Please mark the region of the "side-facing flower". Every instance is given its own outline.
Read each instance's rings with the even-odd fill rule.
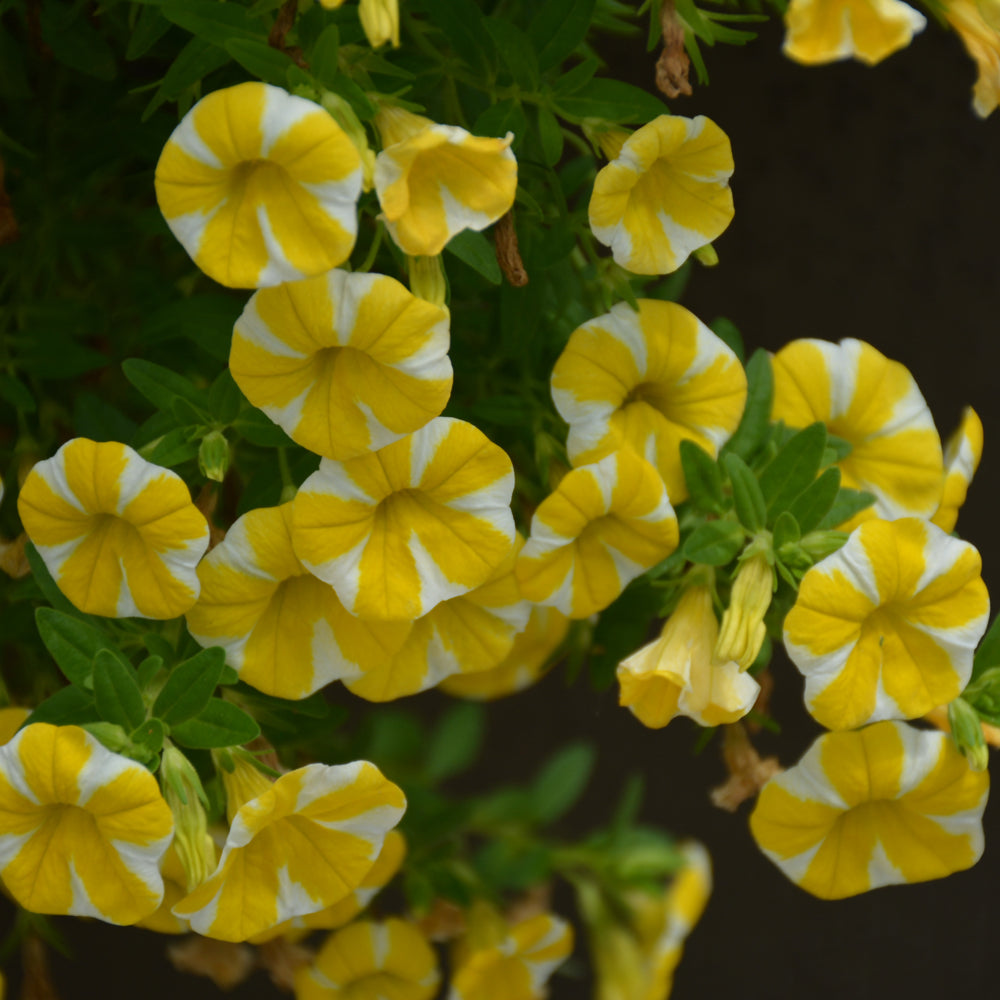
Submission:
[[[572,470],[562,479],[555,491],[540,504],[532,519],[530,537],[516,560],[515,572],[524,598],[535,603],[554,607],[570,618],[584,618],[609,606],[635,577],[668,556],[676,548],[679,538],[678,523],[661,478],[650,464],[630,451],[618,451],[596,463]]]
[[[944,456],[944,490],[939,506],[931,521],[948,533],[953,531],[957,522],[959,511],[965,501],[967,493],[982,456],[984,435],[982,422],[973,407],[965,407],[959,427],[946,444]]]
[[[293,542],[296,554],[309,571],[332,585],[348,611],[363,618],[415,621],[441,601],[465,593],[485,582],[509,553],[514,543],[515,532],[510,505],[514,479],[510,458],[471,423],[440,416],[416,432],[372,454],[341,462],[324,459],[319,470],[304,482],[293,503]]]
[[[376,160],[374,183],[386,226],[395,243],[406,253],[414,256],[439,254],[451,238],[465,229],[482,230],[504,215],[513,205],[517,182],[517,162],[511,149],[512,133],[503,138],[476,137],[459,127],[440,124],[397,107],[383,106],[374,120],[384,145]]]
[[[553,402],[570,427],[566,448],[574,466],[594,462],[621,448],[629,448],[651,462],[663,478],[672,503],[680,503],[688,494],[679,455],[680,442],[691,439],[713,457],[737,428],[746,400],[747,384],[745,372],[734,353],[691,312],[674,303],[641,298],[636,312],[628,303],[617,303],[609,313],[591,320],[574,331],[554,367],[551,382]]]
[[[886,885],[931,880],[971,867],[981,857],[984,841],[981,821],[989,789],[988,772],[973,772],[946,733],[916,730],[902,722],[883,721],[857,731],[829,733],[818,738],[797,765],[773,777],[763,789],[749,823],[758,846],[793,882],[822,899],[840,899]]]
[[[907,518],[896,521],[869,520],[854,531],[842,548],[810,569],[803,577],[795,605],[785,618],[784,641],[789,656],[806,678],[805,699],[809,712],[828,729],[848,729],[880,719],[914,719],[960,695],[971,676],[974,650],[988,623],[989,597],[981,576],[981,559],[975,548],[921,519]]]
[[[611,162],[597,174],[589,207],[589,222],[597,241],[611,248],[616,264],[636,274],[665,274],[680,268],[690,253],[710,243],[726,229],[735,214],[728,181],[735,169],[729,140],[719,126],[702,115],[692,119],[663,114],[628,136],[610,132],[604,144]]]
[[[788,343],[773,357],[774,391],[772,418],[799,429],[820,420],[830,432],[851,445],[850,455],[838,462],[844,487],[870,491],[877,499],[872,507],[847,524],[846,530],[868,517],[932,516],[939,504],[943,487],[942,447],[929,410],[910,372],[902,364],[888,359],[870,345],[850,338],[838,344],[805,338]]]
[[[402,284],[387,276],[334,270],[318,277],[258,291],[251,297],[234,329],[229,371],[245,395],[301,445],[322,456],[342,461],[376,450],[421,427],[444,410],[452,387],[452,368],[448,357],[449,331],[448,312],[414,296]]]
[[[179,124],[161,154],[155,177],[157,200],[169,227],[199,267],[213,279],[228,287],[247,288],[267,286],[320,274],[344,262],[353,248],[357,231],[356,206],[362,183],[361,161],[355,146],[334,119],[315,103],[264,83],[249,82],[213,92],[197,103]]]
[[[760,689],[756,681],[733,661],[715,662],[714,652],[718,631],[710,588],[703,586],[692,586],[685,590],[677,606],[664,625],[660,638],[640,649],[619,664],[617,674],[620,687],[620,704],[627,707],[645,726],[660,729],[678,715],[685,715],[703,726],[714,726],[737,721],[749,712],[756,700]]]
[[[196,568],[209,543],[209,528],[205,518],[193,504],[187,487],[177,474],[148,462],[125,444],[76,438],[63,445],[54,457],[34,465],[18,496],[18,509],[24,528],[63,593],[83,612],[111,617],[135,616],[168,620],[186,612],[194,603],[200,591]]]
[[[400,46],[399,0],[360,0],[359,9],[359,18],[370,45],[375,49],[389,42],[395,48]]]
[[[0,750],[0,874],[6,887],[23,908],[37,913],[89,916],[117,924],[132,924],[155,911],[163,895],[163,882],[157,866],[173,835],[173,818],[154,777],[146,768],[107,749],[82,728],[36,723],[26,727]]]
[[[294,553],[292,545],[292,502],[277,507],[255,509],[240,517],[198,567],[202,595],[186,617],[189,631],[202,646],[221,645],[226,651],[226,659],[245,682],[270,695],[292,699],[304,698],[328,683],[381,666],[400,648],[410,629],[408,623],[368,623],[347,612],[331,586],[309,573]]]
[[[942,5],[944,14],[952,28],[958,33],[967,52],[977,65],[978,75],[973,91],[973,107],[977,115],[985,119],[994,111],[1000,102],[1000,11],[995,0],[948,0]]]

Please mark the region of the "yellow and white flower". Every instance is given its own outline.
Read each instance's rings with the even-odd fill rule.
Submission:
[[[996,0],[947,0],[943,5],[943,12],[952,28],[958,33],[967,52],[977,65],[978,75],[973,91],[973,109],[979,117],[986,118],[994,111],[1000,102],[1000,6]]]
[[[64,444],[53,458],[35,463],[18,496],[18,510],[26,532],[62,591],[82,612],[111,617],[134,616],[169,620],[191,608],[200,593],[196,567],[209,543],[209,527],[203,515],[193,504],[187,487],[177,474],[143,460],[131,447],[115,442],[99,443],[80,437]]]
[[[292,502],[277,507],[253,509],[235,522],[222,542],[209,553],[198,567],[202,595],[186,617],[189,631],[202,646],[223,646],[227,663],[238,671],[242,680],[268,695],[301,700],[330,682],[354,676],[387,663],[406,639],[411,627],[405,623],[368,623],[347,612],[331,586],[309,573],[296,556],[292,546]]]
[[[244,394],[301,445],[318,454],[338,460],[352,458],[380,448],[423,426],[446,407],[452,384],[452,369],[449,358],[449,319],[447,311],[415,297],[402,284],[387,276],[334,270],[326,274],[254,293],[235,326],[230,357],[230,371]]]
[[[787,30],[783,51],[796,62],[811,65],[821,64],[852,57],[870,65],[876,64],[894,52],[909,45],[914,35],[923,30],[927,21],[920,12],[900,0],[791,0],[784,16]]]
[[[798,429],[820,420],[832,434],[847,441],[853,450],[839,462],[842,486],[868,491],[877,498],[873,506],[848,523],[846,530],[868,517],[933,516],[941,499],[943,484],[943,461],[940,441],[929,410],[911,374],[903,365],[888,359],[870,345],[850,338],[838,344],[807,338],[789,343],[773,356],[774,392],[772,418]]]
[[[296,1000],[357,1000],[383,998],[394,1000],[429,1000],[436,995],[441,979],[435,952],[420,930],[413,924],[391,917],[384,922],[360,921],[343,928],[328,938],[311,965],[300,968],[295,976],[294,987]]]
[[[635,577],[667,557],[677,547],[679,536],[677,520],[660,476],[650,464],[630,451],[617,451],[598,462],[572,470],[562,480],[555,491],[540,504],[532,519],[530,537],[518,557],[515,570],[522,594],[528,601],[557,608],[570,618],[584,618],[609,606]]]
[[[965,501],[967,493],[982,456],[984,435],[982,422],[973,407],[965,407],[959,427],[946,444],[944,456],[944,484],[943,495],[936,513],[931,517],[932,522],[947,532],[953,531],[957,522],[959,511]]]
[[[803,577],[795,605],[785,618],[784,641],[790,658],[806,678],[805,699],[809,712],[828,729],[848,729],[882,719],[914,719],[958,697],[971,677],[974,650],[986,627],[990,602],[981,575],[981,559],[975,548],[920,519],[907,518],[896,521],[868,520],[853,532],[843,547],[810,569]]]
[[[362,183],[361,161],[355,146],[334,119],[315,103],[264,83],[248,82],[213,92],[197,103],[176,128],[161,155],[155,174],[156,198],[169,227],[199,267],[214,280],[233,288],[263,287],[320,274],[344,262],[353,248],[357,229],[356,206]]]
[[[736,721],[749,713],[760,691],[758,683],[735,662],[714,662],[714,650],[719,628],[713,609],[712,594],[707,586],[693,586],[685,590],[677,606],[664,625],[660,638],[643,647],[620,663],[617,672],[620,689],[620,704],[627,707],[645,726],[660,729],[679,715],[685,715],[702,726],[715,726]]]
[[[157,910],[164,889],[158,866],[173,834],[173,817],[151,772],[137,763],[107,750],[98,740],[79,727],[35,723],[24,728],[0,750],[0,874],[6,887],[22,907],[36,913],[90,916],[115,924],[133,924]]]
[[[672,503],[679,503],[688,496],[678,451],[682,440],[692,440],[713,457],[736,429],[745,407],[747,384],[745,371],[734,353],[687,309],[670,302],[640,299],[638,313],[627,303],[616,304],[609,313],[591,320],[575,330],[554,367],[551,381],[554,405],[570,426],[567,449],[573,465],[592,463],[621,448],[630,448],[651,462],[663,478]]]
[[[504,139],[474,136],[459,127],[440,124],[397,107],[384,106],[374,120],[384,144],[376,159],[374,183],[385,224],[394,241],[405,253],[415,256],[439,254],[450,239],[463,230],[482,230],[504,215],[513,205],[517,182],[517,163],[510,146],[514,136],[509,133]]]
[[[844,898],[886,885],[932,880],[973,866],[983,852],[982,816],[989,789],[988,772],[974,772],[944,732],[916,730],[904,723],[884,721],[857,731],[829,733],[818,738],[797,765],[775,776],[764,786],[750,820],[751,831],[760,848],[792,881],[824,900]]]
[[[514,479],[510,458],[478,429],[464,421],[439,417],[414,433],[374,453],[342,462],[324,459],[318,471],[305,481],[293,502],[293,543],[297,556],[309,571],[332,585],[348,611],[363,618],[413,621],[440,602],[467,592],[484,583],[512,550],[515,533],[510,504]]]
[[[602,144],[611,162],[597,173],[589,206],[589,224],[598,241],[611,248],[615,262],[632,273],[650,275],[671,273],[680,267],[692,252],[706,245],[723,233],[735,215],[729,179],[735,169],[729,139],[719,126],[703,115],[692,118],[663,114],[630,135],[620,132],[604,134]]]

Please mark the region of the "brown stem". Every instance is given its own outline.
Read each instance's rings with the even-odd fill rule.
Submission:
[[[523,287],[528,283],[529,278],[520,255],[512,214],[508,211],[498,221],[494,229],[495,249],[497,260],[502,271],[508,282],[514,287]]]
[[[690,96],[693,92],[689,80],[690,60],[684,48],[685,31],[676,11],[674,0],[663,0],[661,11],[661,27],[664,47],[656,64],[656,85],[670,99],[681,95]]]
[[[769,779],[782,770],[776,757],[761,758],[751,743],[743,723],[737,722],[724,727],[722,755],[730,776],[724,784],[711,791],[710,798],[715,806],[734,813],[743,802],[755,796]]]
[[[289,47],[285,45],[286,36],[293,26],[298,11],[298,0],[285,0],[271,29],[268,36],[268,45],[288,55],[300,68],[307,69],[308,65],[305,60],[301,48],[295,47]]]
[[[5,175],[4,162],[0,156],[0,245],[8,244],[17,240],[20,235],[19,227],[4,183]]]

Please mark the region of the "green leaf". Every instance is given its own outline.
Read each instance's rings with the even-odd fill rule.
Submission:
[[[117,71],[115,54],[105,37],[90,24],[82,6],[74,4],[46,4],[41,5],[39,19],[42,37],[57,61],[65,66],[100,80],[109,81],[114,79]]]
[[[723,509],[724,501],[721,472],[717,462],[695,442],[690,440],[682,440],[680,446],[680,457],[689,493],[693,504],[701,510],[719,514]]]
[[[210,647],[174,667],[152,708],[152,714],[172,727],[196,716],[205,708],[219,683],[225,663],[225,651],[220,647]]]
[[[213,0],[168,0],[159,8],[166,18],[202,40],[224,48],[231,39],[255,39],[266,40],[264,33],[256,27],[245,7],[237,3],[220,3]]]
[[[219,375],[213,383],[209,391],[208,400],[209,409],[216,420],[225,425],[229,424],[237,417],[244,398],[240,390],[227,367]]]
[[[597,0],[549,0],[535,7],[537,13],[529,26],[528,36],[538,54],[538,64],[543,71],[557,67],[583,43],[591,22]]]
[[[105,354],[85,346],[68,336],[55,335],[47,331],[39,331],[37,335],[22,344],[17,354],[16,365],[25,372],[43,379],[63,379],[74,378],[91,371],[105,367],[110,363]]]
[[[482,233],[471,230],[464,230],[451,239],[444,249],[460,260],[494,285],[501,284],[502,276],[493,245]]]
[[[336,78],[339,73],[339,58],[340,35],[339,28],[334,23],[324,28],[312,49],[309,59],[310,70],[319,82],[325,86]]]
[[[76,617],[48,607],[40,607],[35,610],[36,625],[42,641],[66,678],[72,683],[85,687],[90,687],[94,660],[99,651],[109,648],[109,639],[97,629]]]
[[[789,511],[784,511],[778,516],[773,529],[773,548],[778,551],[783,545],[797,543],[801,537],[800,527],[794,516]]]
[[[148,462],[167,468],[172,468],[197,456],[199,447],[198,437],[193,435],[190,427],[181,427],[173,430],[157,440],[152,447],[143,447],[142,455]]]
[[[471,0],[410,0],[407,6],[425,13],[429,22],[444,34],[456,55],[467,64],[468,68],[479,74],[488,74],[493,64],[493,47],[479,6]]]
[[[554,83],[554,91],[558,94],[568,94],[573,93],[589,82],[600,68],[600,64],[598,60],[592,57],[588,57],[572,68],[559,74]]]
[[[261,411],[252,407],[242,412],[232,425],[234,429],[251,443],[265,448],[284,447],[291,447],[295,444],[280,427],[272,421]]]
[[[44,722],[56,725],[67,725],[98,721],[99,717],[93,699],[89,693],[77,686],[72,685],[59,690],[39,705],[35,709],[26,721],[25,725]]]
[[[133,743],[142,748],[147,754],[152,755],[158,754],[162,748],[167,734],[166,728],[160,720],[154,718],[148,720],[131,732],[130,739]]]
[[[252,717],[235,705],[217,698],[211,698],[199,715],[171,727],[171,736],[178,744],[193,749],[206,749],[221,748],[245,744],[260,735],[259,727]]]
[[[839,491],[831,507],[818,526],[819,529],[835,529],[857,514],[869,508],[875,501],[874,495],[870,493],[842,487]]]
[[[817,527],[831,508],[840,488],[841,475],[839,468],[833,467],[824,470],[818,478],[797,497],[789,507],[789,511],[795,518],[803,533],[808,533]]]
[[[139,58],[146,54],[153,46],[171,27],[170,22],[164,18],[158,7],[150,5],[141,8],[127,46],[125,56],[126,60],[131,61]]]
[[[766,505],[757,478],[739,455],[734,452],[724,456],[722,463],[732,485],[734,506],[738,518],[745,528],[752,534],[764,529],[766,518]]]
[[[510,21],[502,17],[486,17],[483,22],[503,62],[509,71],[514,83],[522,89],[530,92],[537,88],[539,80],[539,66],[532,44],[525,33]]]
[[[100,649],[93,660],[93,683],[96,705],[102,719],[120,725],[128,732],[140,727],[146,717],[145,707],[134,670],[121,662],[110,649]]]
[[[34,412],[36,408],[34,397],[28,388],[19,380],[15,376],[7,374],[0,374],[0,398],[11,404],[16,409],[26,413]]]
[[[605,119],[612,122],[644,124],[661,115],[669,113],[662,101],[636,86],[617,80],[601,78],[592,80],[571,94],[555,94],[553,99],[556,106],[563,116],[578,121],[589,117]]]
[[[288,55],[268,45],[264,40],[237,38],[228,40],[225,44],[225,50],[245,69],[263,82],[279,86],[285,86],[288,70],[295,65]]]
[[[137,430],[137,424],[105,399],[92,392],[82,391],[75,396],[73,411],[73,427],[77,435],[99,442],[129,442]]]
[[[207,401],[205,393],[196,387],[186,378],[160,365],[145,360],[133,358],[122,362],[122,370],[128,380],[140,393],[161,410],[171,410],[175,399],[179,398],[187,402],[206,419],[210,418]]]
[[[531,786],[531,813],[538,822],[545,824],[553,822],[566,813],[577,801],[586,789],[596,757],[595,748],[590,744],[577,742],[564,747],[548,760]]]
[[[742,547],[745,539],[745,533],[740,524],[726,520],[719,520],[705,523],[696,528],[686,542],[683,549],[684,556],[691,562],[715,566],[722,566],[734,559]]]
[[[743,339],[736,325],[726,317],[718,317],[709,324],[710,329],[734,352],[743,364],[745,356]]]
[[[140,335],[141,342],[147,345],[185,338],[202,348],[214,359],[221,362],[228,362],[233,326],[241,314],[244,303],[235,296],[223,294],[203,294],[172,301],[167,305],[153,311],[142,324]]]
[[[551,850],[545,844],[534,842],[518,843],[497,839],[485,843],[475,855],[474,865],[481,878],[497,893],[505,891],[519,892],[546,882],[551,873],[552,863]]]
[[[367,96],[363,90],[351,79],[343,74],[339,74],[326,82],[327,89],[337,93],[349,103],[361,121],[369,121],[373,119],[378,110],[376,105]]]
[[[564,144],[564,137],[559,121],[553,113],[544,107],[538,107],[537,112],[537,123],[540,143],[543,156],[543,162],[548,166],[554,166],[558,164],[562,156]]]
[[[492,105],[478,117],[473,127],[473,133],[477,135],[504,138],[509,133],[513,133],[515,140],[522,138],[527,129],[527,121],[521,103],[514,99],[506,99]]]
[[[774,458],[764,469],[759,478],[760,488],[764,495],[769,514],[774,515],[786,510],[801,493],[815,481],[826,444],[826,429],[824,423],[816,422],[795,434],[778,452]]]
[[[773,397],[773,374],[768,353],[759,348],[751,357],[746,366],[748,385],[747,400],[742,418],[735,432],[723,449],[723,453],[733,453],[747,460],[752,458],[766,438],[769,428]]]
[[[139,665],[137,669],[137,682],[141,690],[145,691],[150,684],[155,680],[164,666],[164,659],[158,655],[150,655],[143,660]]]
[[[452,706],[434,728],[424,768],[425,776],[432,782],[439,782],[465,770],[473,764],[480,751],[485,731],[485,712],[481,704],[466,702]]]
[[[217,46],[198,38],[193,38],[182,50],[168,70],[158,90],[141,116],[141,121],[146,122],[163,102],[175,100],[183,93],[202,81],[206,76],[230,62],[229,54]]]
[[[1000,666],[1000,614],[994,619],[976,651],[974,657],[972,675],[973,682],[988,670]]]

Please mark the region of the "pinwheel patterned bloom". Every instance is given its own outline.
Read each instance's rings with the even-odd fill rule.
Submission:
[[[148,462],[125,444],[77,438],[64,444],[52,458],[34,465],[18,496],[18,509],[24,528],[63,593],[82,611],[109,617],[136,616],[155,619],[172,619],[190,609],[199,595],[196,566],[209,544],[208,522],[192,502],[187,486],[175,473]]]
[[[908,518],[895,521],[870,520],[854,531],[842,548],[810,569],[803,577],[795,605],[785,618],[784,639],[789,656],[806,678],[805,700],[810,713],[828,729],[848,729],[881,719],[917,718],[957,697],[970,679],[974,652],[988,622],[989,598],[981,576],[981,559],[975,548],[920,519]]]
[[[938,509],[932,518],[932,522],[947,532],[953,531],[957,522],[959,511],[965,501],[967,493],[982,456],[984,435],[982,422],[973,408],[965,407],[959,428],[948,441],[944,455],[944,486],[943,495]]]
[[[302,699],[326,684],[386,664],[402,645],[411,629],[407,623],[368,623],[346,612],[332,587],[308,572],[296,556],[292,546],[292,502],[277,507],[253,509],[235,522],[222,542],[211,551],[197,568],[202,587],[199,601],[187,614],[188,629],[202,646],[223,646],[227,661],[240,675],[241,679],[264,693],[288,699]]]
[[[750,819],[751,831],[760,848],[793,882],[822,899],[840,899],[886,885],[937,879],[974,865],[983,852],[982,816],[989,789],[988,772],[974,772],[946,733],[921,731],[900,722],[883,721],[858,731],[826,734],[818,738],[797,765],[773,777],[763,789]]]
[[[262,287],[320,274],[344,262],[353,248],[357,230],[356,205],[362,186],[361,161],[355,146],[333,118],[315,103],[264,83],[248,82],[211,93],[198,102],[178,125],[161,154],[155,177],[157,201],[169,227],[191,257],[208,276],[226,286],[238,288]]]
[[[773,419],[783,421],[789,427],[802,428],[821,420],[830,432],[850,444],[851,453],[839,462],[843,486],[870,492],[876,497],[874,506],[846,524],[846,530],[867,517],[933,516],[941,499],[943,486],[943,462],[940,442],[931,414],[910,373],[904,366],[885,357],[872,346],[849,338],[838,344],[805,338],[786,345],[773,357],[774,385]]]
[[[513,205],[517,182],[517,162],[510,148],[513,137],[510,133],[503,139],[473,136],[462,128],[440,124],[397,107],[384,106],[374,120],[384,144],[376,159],[374,183],[385,224],[394,241],[406,253],[414,256],[439,254],[450,239],[463,230],[482,230],[504,215]]]
[[[711,590],[704,586],[693,586],[685,590],[677,606],[664,625],[660,638],[642,648],[619,664],[617,674],[620,687],[620,704],[627,707],[646,726],[660,729],[678,715],[685,715],[704,727],[737,721],[749,712],[756,700],[760,689],[756,681],[735,662],[714,662],[713,653],[718,633],[718,624],[713,610]]]
[[[356,1000],[382,998],[394,1000],[429,1000],[436,995],[440,981],[437,959],[431,946],[418,928],[400,919],[391,918],[382,923],[363,921],[352,924],[333,934],[324,944],[311,965],[298,969],[294,983],[296,1000]]]
[[[650,464],[629,451],[619,451],[594,464],[569,471],[555,491],[539,505],[532,520],[530,538],[520,553],[515,569],[523,597],[535,603],[554,607],[572,619],[585,618],[609,606],[631,580],[672,553],[679,542],[678,522],[661,479]]]
[[[464,421],[440,417],[405,438],[371,454],[342,462],[324,459],[318,471],[304,482],[293,502],[293,541],[296,554],[309,571],[332,585],[348,611],[363,618],[415,621],[440,602],[483,585],[513,548],[515,533],[510,504],[514,478],[511,460],[478,429]]]
[[[0,750],[0,874],[6,887],[22,907],[35,913],[85,915],[118,924],[132,924],[155,911],[164,893],[158,866],[173,834],[173,818],[154,777],[145,767],[108,750],[84,729],[36,722],[22,730]]]
[[[973,91],[973,108],[977,115],[985,119],[994,111],[1000,102],[1000,6],[996,0],[947,0],[943,5],[943,12],[952,28],[957,32],[970,56],[977,65],[978,75]]]
[[[230,358],[230,371],[244,394],[301,445],[325,457],[343,460],[376,450],[423,426],[445,408],[452,387],[447,311],[415,297],[401,284],[388,276],[334,270],[326,274],[254,293],[235,326]]]
[[[673,115],[662,115],[628,136],[615,132],[604,135],[602,145],[612,161],[597,174],[589,207],[589,224],[598,241],[611,248],[615,263],[636,274],[666,274],[679,268],[693,251],[708,244],[726,230],[734,215],[732,193],[728,181],[735,169],[729,139],[716,124],[702,115],[691,119]]]
[[[173,908],[175,915],[189,920],[193,929],[206,936],[229,941],[243,941],[293,917],[316,912],[338,903],[357,888],[373,866],[388,831],[397,824],[405,808],[404,795],[373,764],[362,761],[340,766],[308,765],[283,775],[236,811],[216,872]]]
[[[679,456],[680,441],[692,440],[713,457],[736,429],[745,405],[747,386],[745,371],[734,353],[688,310],[674,303],[642,299],[637,313],[626,302],[615,305],[609,313],[589,321],[576,330],[554,366],[551,385],[555,407],[570,426],[567,447],[573,465],[591,463],[621,448],[630,448],[654,464],[666,484],[671,501],[677,504],[688,496]]]
[[[914,35],[925,27],[927,19],[915,9],[899,0],[791,0],[785,14],[787,32],[783,49],[786,55],[803,64],[815,65],[852,57],[870,65],[876,64],[894,52],[909,45]]]

